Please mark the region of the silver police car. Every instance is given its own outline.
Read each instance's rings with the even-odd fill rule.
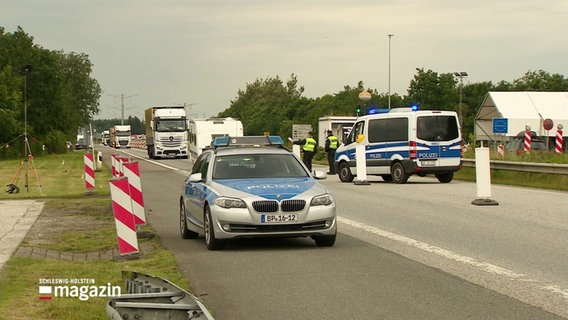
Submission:
[[[317,246],[333,246],[336,240],[337,228],[335,199],[330,190],[315,180],[327,178],[324,172],[316,171],[312,174],[293,153],[284,147],[282,139],[278,136],[228,137],[216,138],[209,149],[204,151],[195,161],[190,175],[185,179],[180,198],[180,231],[183,239],[195,239],[204,234],[207,248],[211,250],[224,249],[227,240],[235,238],[264,237],[311,237]]]

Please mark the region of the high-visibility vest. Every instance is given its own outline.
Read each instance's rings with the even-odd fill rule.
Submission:
[[[312,138],[309,137],[305,139],[306,141],[304,145],[303,146],[303,150],[309,152],[315,152],[316,140]]]
[[[330,149],[337,149],[338,145],[338,138],[333,135],[329,135],[327,139],[330,141],[329,146]]]

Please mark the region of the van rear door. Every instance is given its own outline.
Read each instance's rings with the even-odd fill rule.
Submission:
[[[417,165],[421,167],[436,167],[459,166],[461,161],[461,147],[460,143],[461,139],[457,116],[451,112],[426,114],[417,117],[417,155],[418,161]]]

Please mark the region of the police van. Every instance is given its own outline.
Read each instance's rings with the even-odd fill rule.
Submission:
[[[352,182],[357,173],[355,157],[356,147],[361,142],[365,147],[367,175],[380,175],[383,180],[400,184],[405,183],[411,175],[424,176],[428,174],[434,174],[441,183],[449,183],[453,178],[454,172],[461,168],[461,130],[456,112],[425,110],[417,111],[413,108],[395,108],[383,113],[373,114],[360,117],[353,126],[349,135],[337,150],[334,165],[342,182]]]

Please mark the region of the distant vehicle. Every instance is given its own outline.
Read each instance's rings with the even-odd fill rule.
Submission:
[[[187,159],[189,155],[188,148],[188,121],[186,116],[185,107],[182,105],[174,105],[172,106],[154,106],[146,109],[145,113],[146,135],[146,145],[149,158],[154,159],[166,156],[178,157]]]
[[[524,141],[525,133],[521,131],[519,134],[505,144],[505,152],[514,152],[517,154],[522,154],[524,151]],[[537,132],[532,131],[531,142],[531,151],[536,151],[543,152],[547,151],[546,142],[535,133]]]
[[[225,118],[192,119],[189,123],[189,145],[190,153],[193,163],[205,148],[209,147],[214,138],[227,136],[238,137],[243,136],[243,126],[240,120],[229,117]]]
[[[77,135],[75,146],[76,151],[77,150],[86,149],[87,147],[86,142],[85,144],[84,136],[82,135]]]
[[[237,238],[272,237],[310,237],[315,240],[316,246],[333,246],[336,240],[337,228],[335,198],[327,187],[317,182],[316,179],[326,179],[326,174],[321,171],[315,171],[314,176],[293,153],[283,147],[283,141],[279,136],[261,137],[228,137],[216,138],[210,149],[203,151],[194,164],[191,172],[182,186],[180,200],[180,231],[183,239],[197,238],[203,233],[208,250],[223,249],[227,240]]]
[[[111,146],[114,148],[131,148],[131,126],[129,125],[115,125],[113,128],[113,138],[111,142]]]
[[[66,141],[66,145],[68,150],[72,150],[73,149],[73,145],[71,141]]]
[[[365,115],[359,118],[352,128],[345,142],[339,146],[336,153],[335,164],[341,182],[352,182],[357,172],[355,156],[358,137],[363,137],[361,142],[365,147],[366,166],[368,175],[379,175],[386,181],[392,181],[399,184],[406,183],[409,177],[415,174],[421,176],[433,173],[441,183],[448,183],[452,181],[454,172],[461,168],[461,133],[457,113],[452,111],[441,111],[431,110],[417,111],[411,108],[396,108],[383,113]]]
[[[106,146],[109,146],[110,144],[110,131],[108,130],[104,130],[102,133],[102,144]]]

